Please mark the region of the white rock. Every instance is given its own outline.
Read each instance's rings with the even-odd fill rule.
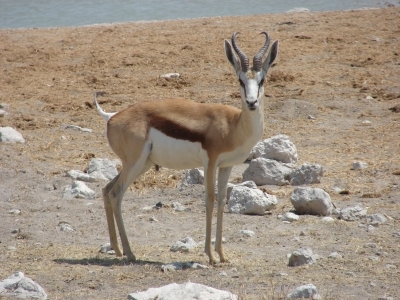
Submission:
[[[259,158],[253,159],[250,163],[248,168],[244,171],[243,176],[243,181],[254,181],[258,185],[284,185],[289,184],[288,175],[292,172],[292,168],[277,161],[261,157]]]
[[[102,245],[99,251],[99,252],[103,253],[107,253],[107,252],[112,250],[110,243],[105,243],[107,244]]]
[[[200,169],[196,168],[195,169],[187,170],[185,172],[179,188],[179,190],[182,190],[192,184],[203,184],[204,182],[204,171]]]
[[[181,212],[189,210],[189,208],[185,207],[185,206],[178,202],[173,202],[171,206],[173,210],[177,212]]]
[[[26,278],[22,272],[15,272],[13,275],[2,281],[0,281],[0,295],[5,297],[9,297],[21,299],[33,298],[36,299],[47,299],[47,295],[44,289],[38,284],[31,279],[27,277]]]
[[[261,157],[264,153],[265,155],[265,146],[264,141],[258,141],[256,145],[253,148],[249,154],[247,160],[250,160],[255,159]]]
[[[8,212],[11,214],[16,215],[20,215],[21,214],[21,210],[17,209],[12,209]]]
[[[283,215],[282,220],[282,221],[291,222],[299,220],[299,216],[291,212],[287,212]]]
[[[160,75],[161,78],[179,78],[180,76],[180,74],[178,73],[168,73],[166,74]]]
[[[206,269],[210,268],[208,266],[197,263],[192,263],[191,268],[194,269]]]
[[[342,255],[337,252],[333,252],[329,254],[328,258],[338,259],[342,259],[343,258]]]
[[[115,252],[111,247],[110,243],[105,243],[107,244],[102,245],[99,251],[99,252],[104,253],[111,254],[109,255],[114,255],[115,253]]]
[[[77,170],[71,170],[66,173],[68,177],[70,177],[74,179],[86,182],[94,182],[96,181],[96,177],[92,175],[90,175],[81,171]]]
[[[4,109],[5,110],[9,109],[9,105],[5,103],[0,103],[0,109]]]
[[[203,300],[238,300],[237,296],[229,292],[220,290],[199,284],[188,282],[187,283],[181,284],[174,283],[158,288],[151,288],[146,291],[142,292],[134,293],[128,295],[128,300],[152,300],[156,299],[165,300],[186,300],[190,299]]]
[[[361,123],[361,125],[366,126],[371,126],[372,124],[372,122],[368,120],[363,120]]]
[[[61,222],[57,225],[59,225],[61,231],[70,232],[74,231],[73,227],[69,224],[64,222]]]
[[[98,179],[108,181],[114,179],[114,177],[118,175],[118,172],[116,167],[117,165],[117,161],[115,160],[103,159],[94,158],[90,161],[87,172],[90,176],[93,176]]]
[[[228,202],[228,210],[232,213],[243,214],[260,215],[264,215],[266,211],[273,209],[277,203],[277,199],[276,196],[265,193],[258,189],[254,189],[242,186],[237,186],[232,189],[229,201]]]
[[[227,188],[227,198],[229,201],[230,195],[230,194],[232,190],[235,186],[243,186],[254,189],[257,189],[257,186],[254,181],[244,181],[244,182],[237,184],[228,183]]]
[[[0,142],[11,143],[17,143],[17,142],[21,143],[25,143],[25,140],[21,134],[17,131],[11,127],[0,127]]]
[[[311,249],[309,248],[300,248],[292,253],[290,256],[288,265],[291,266],[299,266],[307,264],[311,264],[317,261]]]
[[[355,170],[359,170],[368,168],[368,163],[364,162],[357,161],[359,162],[353,162],[352,169]]]
[[[293,192],[290,198],[291,202],[295,209],[297,213],[302,214],[306,214],[327,216],[331,214],[333,207],[329,194],[323,190],[319,188],[303,187],[297,187]]]
[[[366,217],[367,211],[367,209],[366,208],[362,208],[358,203],[357,205],[353,207],[349,207],[341,209],[340,212],[339,218],[344,220],[347,221],[355,221]]]
[[[177,252],[188,252],[198,246],[198,244],[190,237],[186,237],[179,241],[178,241],[171,246],[170,251]]]
[[[295,186],[299,185],[308,184],[319,183],[323,175],[323,169],[321,165],[315,164],[311,164],[305,163],[303,165],[291,172],[289,176],[290,180],[290,184]]]
[[[65,127],[63,128],[67,129],[71,129],[78,130],[84,132],[90,132],[88,133],[92,132],[92,129],[80,127],[81,126],[72,125],[68,124],[63,126]]]
[[[87,187],[85,183],[81,181],[74,181],[72,185],[65,188],[63,192],[63,198],[67,199],[78,198],[94,198],[95,194],[95,192],[88,187]]]
[[[296,163],[298,159],[297,149],[293,143],[292,143],[287,135],[277,135],[270,138],[257,143],[250,153],[248,159],[250,160],[262,157],[269,159],[275,160],[279,161],[283,163]]]
[[[321,299],[321,297],[317,292],[317,288],[312,284],[308,284],[296,288],[295,290],[286,296],[286,299]]]
[[[4,110],[0,109],[0,117],[4,117],[5,116],[9,114]]]
[[[251,237],[255,235],[254,231],[248,230],[241,230],[240,229],[239,234],[249,237]]]
[[[335,221],[335,219],[329,216],[328,216],[321,218],[321,221],[326,223],[330,223]]]
[[[388,219],[384,216],[380,214],[372,214],[374,215],[369,215],[365,218],[367,218],[367,222],[371,224],[372,225],[377,225],[385,223],[387,220]]]

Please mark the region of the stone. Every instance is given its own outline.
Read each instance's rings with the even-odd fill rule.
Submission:
[[[11,209],[9,212],[9,214],[16,215],[20,215],[21,214],[21,210],[19,209]]]
[[[240,229],[239,234],[243,235],[247,237],[251,237],[255,235],[254,231],[248,230],[241,230]]]
[[[63,198],[67,199],[78,198],[85,198],[83,199],[90,198],[94,198],[95,194],[95,192],[88,187],[87,187],[85,183],[81,181],[74,181],[72,185],[71,186],[67,186],[63,191]]]
[[[60,231],[69,232],[70,232],[74,231],[73,227],[69,224],[65,222],[61,222],[57,225],[60,227]]]
[[[289,222],[289,223],[299,220],[299,216],[291,212],[286,212],[282,217],[282,221]]]
[[[178,202],[173,202],[171,206],[173,210],[177,212],[181,212],[191,210],[180,203]]]
[[[290,182],[291,185],[296,186],[300,185],[309,184],[320,183],[321,179],[323,175],[323,169],[321,165],[315,164],[310,164],[306,163],[301,166],[289,174]]]
[[[364,162],[353,162],[352,169],[353,170],[360,170],[368,168],[368,163]]]
[[[252,181],[256,183],[256,185],[278,185],[280,186],[289,184],[288,175],[292,172],[292,168],[277,161],[261,157],[252,160],[249,165],[247,169],[243,172],[243,181]]]
[[[331,215],[333,207],[329,194],[323,190],[319,188],[303,187],[297,187],[293,192],[290,198],[291,202],[295,209],[297,213],[302,214],[318,215],[327,216]]]
[[[186,300],[190,299],[203,300],[238,300],[237,296],[231,293],[226,291],[218,290],[214,288],[199,284],[190,282],[181,284],[173,283],[162,287],[156,288],[151,288],[147,290],[147,291],[129,294],[127,300],[152,300],[156,299],[169,300]]]
[[[115,160],[93,158],[90,162],[88,167],[87,174],[101,180],[108,181],[112,180],[113,179],[118,175],[118,171],[116,167],[117,165],[117,161]]]
[[[367,215],[367,217],[366,218],[368,223],[372,225],[377,226],[386,222],[387,220],[387,218],[381,214],[374,214],[372,215]]]
[[[17,131],[11,127],[0,127],[0,142],[11,143],[25,143],[25,140],[21,134]]]
[[[111,247],[110,243],[105,243],[107,244],[102,245],[99,251],[99,252],[104,253],[110,254],[111,255],[115,255],[115,252]]]
[[[6,297],[22,299],[32,298],[37,299],[47,299],[48,297],[44,289],[38,284],[31,279],[24,276],[24,273],[20,272],[16,272],[6,279],[0,282],[0,295]]]
[[[228,203],[228,208],[229,212],[239,214],[264,215],[266,211],[273,209],[277,205],[277,200],[276,196],[265,193],[258,189],[254,189],[243,186],[237,186],[232,189]]]
[[[303,285],[299,287],[298,287],[292,292],[286,296],[286,299],[322,299],[320,295],[318,295],[317,290],[317,288],[312,284],[306,284],[308,285]]]
[[[188,252],[198,246],[198,244],[190,237],[186,237],[179,241],[178,241],[171,246],[170,251],[175,252]]]
[[[196,169],[186,170],[185,172],[179,188],[181,191],[187,187],[192,184],[204,184],[204,171],[198,168],[194,168]]]
[[[257,189],[257,186],[254,181],[244,181],[244,182],[237,184],[228,183],[227,188],[227,198],[229,201],[230,195],[230,194],[233,188],[237,186],[244,186],[253,189]]]
[[[295,146],[290,140],[288,136],[281,134],[282,135],[277,135],[259,142],[254,146],[249,155],[248,160],[257,159],[255,158],[263,157],[269,159],[278,161],[284,163],[297,163],[298,157],[297,150]]]
[[[342,255],[337,252],[333,252],[329,254],[328,258],[337,259],[341,259],[343,258]]]
[[[292,253],[289,258],[288,266],[299,266],[309,264],[316,262],[316,259],[311,249],[309,248],[300,248]]]
[[[180,76],[180,74],[178,73],[168,73],[166,74],[160,75],[161,78],[179,78]]]
[[[362,208],[359,204],[355,205],[357,206],[344,208],[340,210],[339,218],[346,221],[354,221],[359,220],[366,217],[367,211],[367,209],[366,208]]]
[[[94,182],[96,181],[96,177],[92,175],[90,175],[81,171],[77,170],[71,170],[66,173],[67,176],[80,181],[89,182]]]
[[[335,221],[335,219],[329,216],[328,216],[321,218],[321,221],[325,223],[330,223]]]
[[[91,133],[92,131],[92,129],[80,127],[81,126],[67,124],[65,126],[64,124],[64,129],[70,129],[79,130],[79,131]]]

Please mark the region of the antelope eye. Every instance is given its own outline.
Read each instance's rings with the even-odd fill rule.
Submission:
[[[244,82],[239,78],[239,82],[242,87],[244,88],[245,86]]]
[[[259,87],[263,86],[265,78],[264,78],[260,81],[259,86]]]

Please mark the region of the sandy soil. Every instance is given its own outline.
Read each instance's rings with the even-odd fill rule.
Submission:
[[[128,293],[170,283],[191,281],[227,290],[241,295],[242,299],[278,299],[296,286],[307,283],[315,284],[324,299],[376,299],[387,296],[398,298],[400,293],[400,238],[392,233],[400,232],[400,113],[390,109],[400,104],[400,8],[321,13],[302,13],[135,23],[69,28],[0,30],[0,102],[9,105],[7,116],[0,118],[0,126],[13,126],[27,139],[25,144],[0,144],[0,280],[20,270],[43,286],[51,299],[125,299]],[[282,224],[277,215],[292,209],[289,197],[294,187],[262,187],[279,196],[279,205],[273,212],[262,217],[226,214],[224,222],[225,248],[232,263],[204,269],[162,273],[160,266],[165,263],[194,261],[206,264],[207,258],[201,247],[190,253],[171,253],[168,247],[188,234],[200,243],[205,236],[203,186],[195,186],[180,193],[177,188],[182,172],[162,169],[157,174],[153,169],[131,187],[124,199],[124,218],[131,244],[139,262],[134,264],[110,255],[98,253],[99,247],[109,240],[101,195],[102,181],[88,184],[97,194],[95,199],[62,200],[62,189],[73,181],[64,174],[71,169],[85,170],[91,158],[115,158],[104,137],[105,124],[92,105],[93,91],[106,92],[99,100],[106,111],[118,111],[135,102],[168,97],[185,97],[200,102],[216,102],[239,106],[237,79],[223,52],[223,40],[239,30],[238,43],[249,56],[254,55],[264,42],[260,30],[267,30],[272,38],[280,40],[280,53],[266,83],[265,138],[278,134],[288,134],[298,149],[300,163],[320,163],[324,168],[324,177],[318,186],[329,192],[336,206],[342,208],[358,203],[369,208],[368,213],[386,214],[390,219],[371,233],[356,222],[335,221],[332,225],[323,223],[319,217],[304,216],[295,224]],[[306,245],[322,258],[315,264],[305,267],[288,267],[286,254]],[[178,200],[189,208],[189,212],[175,213],[168,207],[148,212],[140,209],[160,201],[167,205]],[[350,170],[354,160],[368,162],[369,168],[359,171]],[[65,128],[65,123],[93,129],[92,134]],[[256,237],[243,238],[238,235],[240,228],[256,231]],[[158,75],[172,72],[181,73],[179,80],[165,80]],[[75,232],[61,232],[59,226],[64,221],[74,227]],[[337,185],[350,191],[347,195],[336,194],[333,190]],[[327,259],[334,250],[342,254],[343,260]],[[241,173],[237,170],[230,180],[239,182]],[[10,215],[10,209],[21,209],[21,215]],[[159,222],[148,221],[153,215]]]

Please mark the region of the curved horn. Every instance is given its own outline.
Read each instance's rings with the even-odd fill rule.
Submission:
[[[245,53],[237,46],[236,41],[236,34],[240,33],[238,32],[234,32],[232,36],[232,45],[234,49],[238,55],[240,59],[242,70],[243,72],[247,72],[249,68],[249,60]]]
[[[265,34],[266,38],[266,41],[264,45],[256,55],[254,56],[253,61],[253,70],[257,72],[261,70],[262,66],[262,59],[268,48],[270,43],[270,38],[267,32],[262,32],[259,34]]]

